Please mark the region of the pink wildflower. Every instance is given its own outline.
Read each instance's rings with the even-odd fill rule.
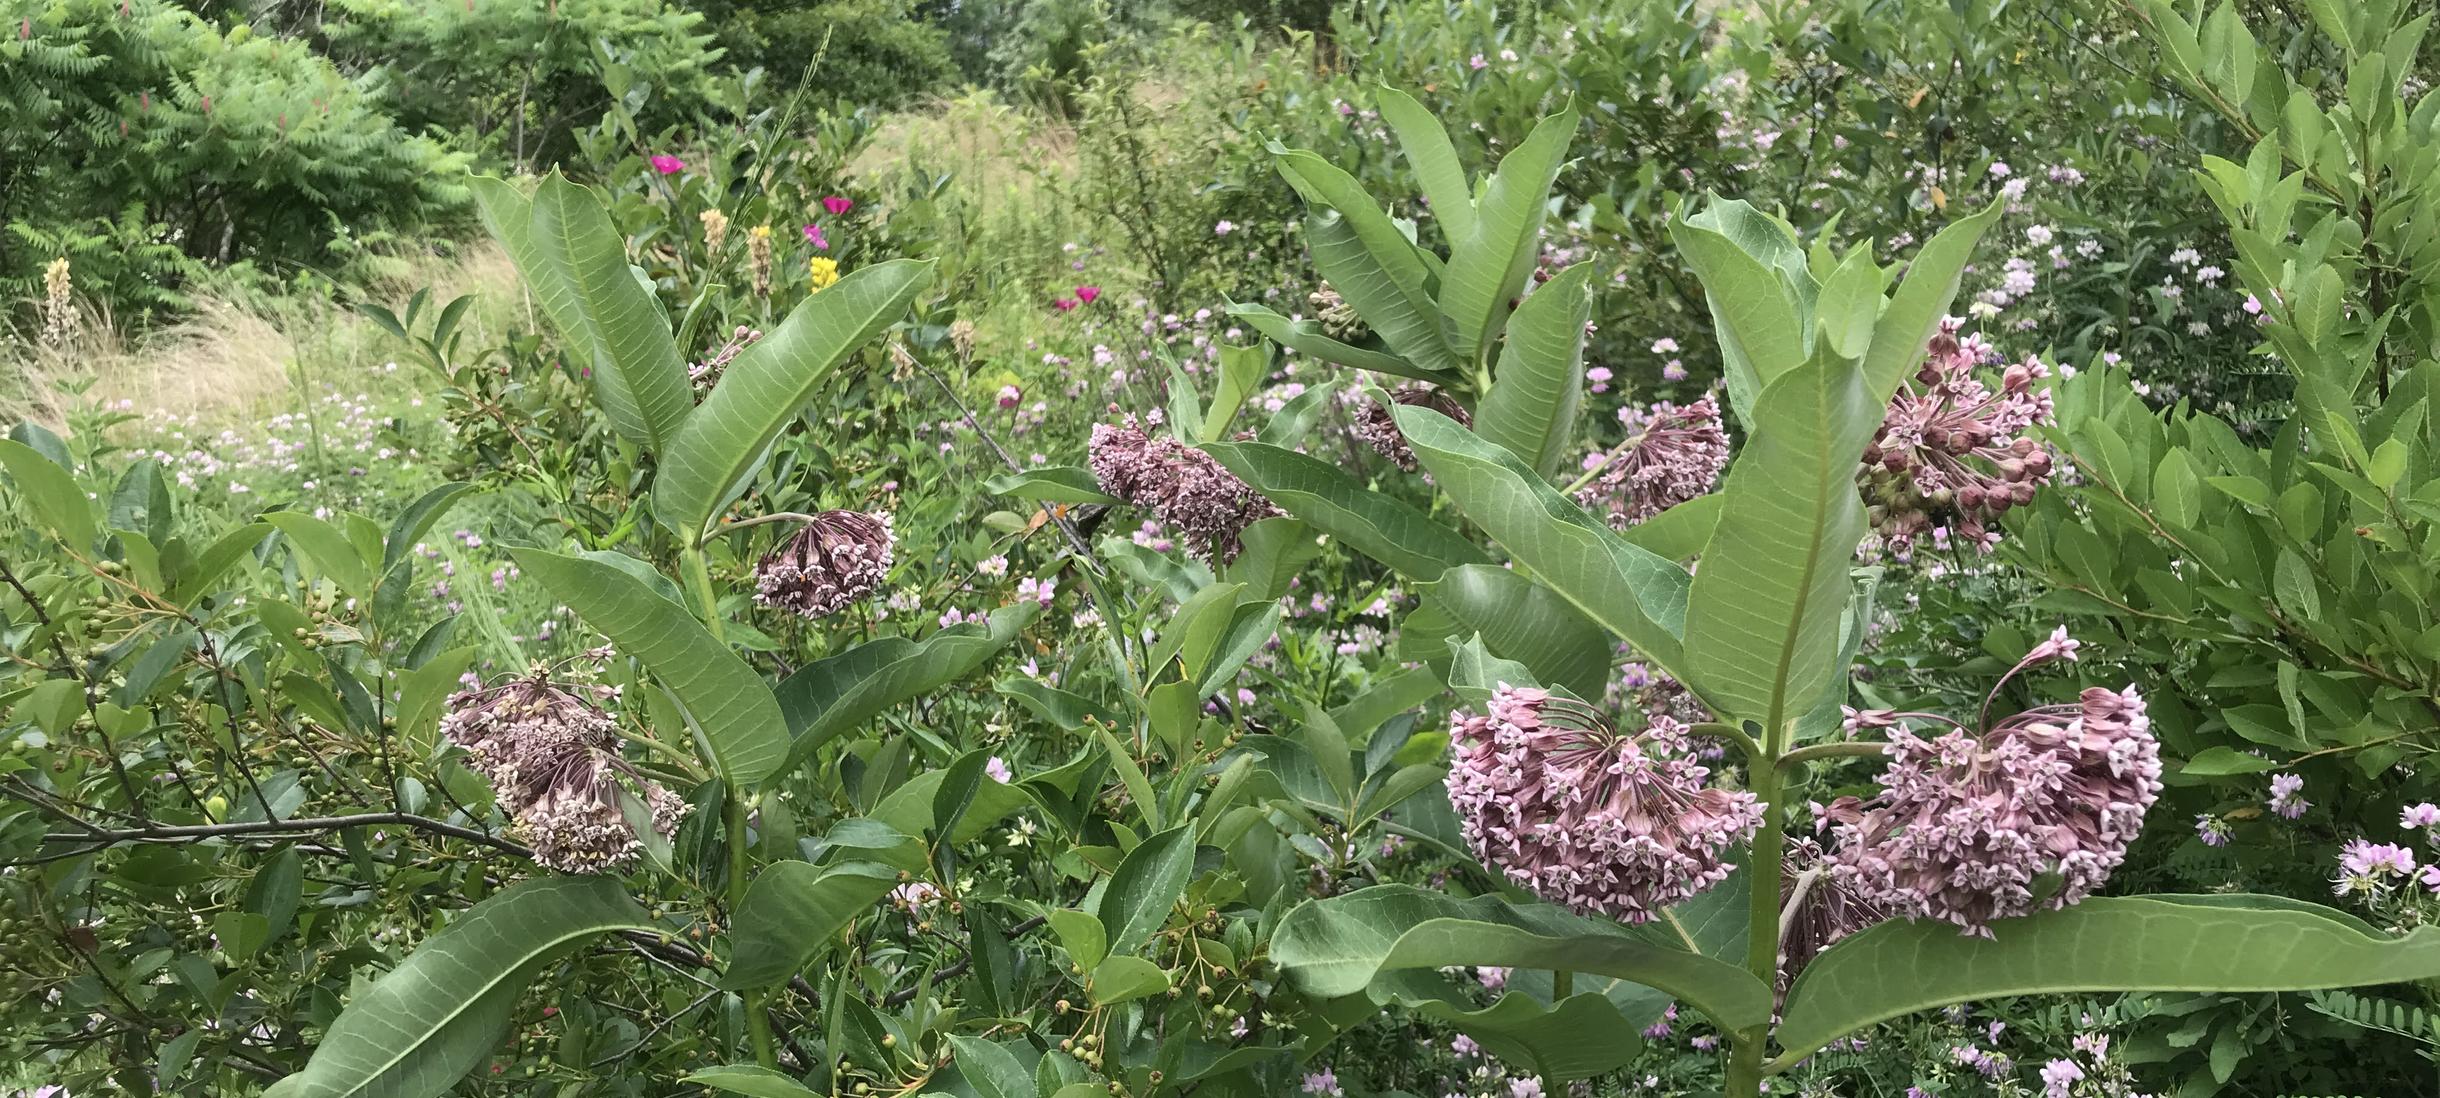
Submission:
[[[834,217],[846,215],[853,207],[855,202],[845,197],[833,195],[821,198],[821,204],[827,213]]]
[[[1075,297],[1082,304],[1089,305],[1095,302],[1101,294],[1100,287],[1092,285],[1082,285],[1074,288]]]
[[[2273,775],[2269,786],[2270,796],[2265,805],[2282,818],[2293,819],[2301,817],[2310,807],[2310,803],[2299,796],[2304,783],[2302,777],[2291,773]]]
[[[686,163],[678,157],[669,155],[655,155],[649,159],[650,166],[658,173],[665,176],[679,173],[686,168]]]
[[[889,513],[868,514],[850,510],[831,510],[816,516],[780,547],[761,559],[756,568],[756,601],[809,618],[826,617],[872,594],[884,581],[892,563],[895,540]]]
[[[1606,455],[1600,473],[1577,492],[1577,502],[1603,516],[1613,528],[1623,530],[1673,506],[1712,491],[1728,461],[1729,451],[1717,397],[1709,394],[1682,406],[1662,400],[1645,409],[1620,409],[1627,426],[1628,437]]]
[[[818,250],[827,250],[829,243],[822,228],[817,223],[806,223],[801,227],[806,241],[809,245]]]

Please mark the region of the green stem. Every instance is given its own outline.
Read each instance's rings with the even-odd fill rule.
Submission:
[[[1858,742],[1836,742],[1818,744],[1795,750],[1779,756],[1779,766],[1784,769],[1798,764],[1826,758],[1878,756],[1886,754],[1886,745],[1878,743]]]
[[[1764,751],[1752,764],[1748,786],[1764,807],[1763,825],[1752,844],[1750,856],[1750,888],[1747,968],[1765,987],[1776,987],[1784,844],[1779,809],[1782,777],[1780,768],[1784,757],[1775,752],[1777,736],[1766,736]],[[1768,1023],[1733,1033],[1726,1092],[1732,1098],[1750,1098],[1760,1092],[1769,1030]]]
[[[742,793],[732,786],[727,791],[724,811],[728,836],[729,870],[726,892],[727,917],[732,931],[744,899],[750,859],[748,840],[746,800]],[[776,1055],[763,993],[756,990],[743,995],[747,1025],[757,1063],[766,1068],[776,1068]]]
[[[686,581],[698,603],[697,609],[699,616],[715,639],[725,641],[725,633],[708,573],[707,563],[699,548],[689,547],[681,551],[681,565]]]

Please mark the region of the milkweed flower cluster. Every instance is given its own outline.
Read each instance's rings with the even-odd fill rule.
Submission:
[[[1088,462],[1102,491],[1152,512],[1161,523],[1185,532],[1190,549],[1209,560],[1226,562],[1237,555],[1243,530],[1258,520],[1281,514],[1275,506],[1207,454],[1163,433],[1156,437],[1146,432],[1135,416],[1129,415],[1119,424],[1097,424],[1091,434]]]
[[[1576,494],[1578,503],[1603,516],[1614,529],[1624,530],[1666,509],[1712,491],[1729,460],[1729,448],[1717,396],[1708,394],[1684,406],[1661,400],[1644,409],[1622,408],[1620,414],[1628,435],[1615,449],[1587,458],[1588,471],[1599,470]]]
[[[1359,343],[1368,339],[1373,334],[1364,321],[1336,290],[1326,283],[1308,295],[1308,302],[1316,311],[1316,319],[1324,334],[1343,343]]]
[[[489,688],[468,689],[453,695],[439,729],[446,738],[467,752],[469,767],[487,779],[521,835],[532,844],[536,862],[553,871],[576,874],[618,871],[631,864],[643,845],[619,800],[623,791],[639,799],[657,832],[671,836],[691,806],[676,794],[640,773],[617,754],[616,722],[602,707],[539,672]],[[616,695],[612,688],[594,687],[591,692],[604,699]]]
[[[1888,918],[1887,909],[1863,895],[1853,880],[1833,871],[1821,846],[1812,838],[1791,839],[1785,861],[1783,911],[1777,970],[1779,987],[1783,992],[1816,955],[1836,942]]]
[[[1517,884],[1573,909],[1639,922],[1720,882],[1734,868],[1721,860],[1728,847],[1751,838],[1762,822],[1764,808],[1752,793],[1708,786],[1709,770],[1696,761],[1685,724],[1657,714],[1641,732],[1620,733],[1592,708],[1539,689],[1499,685],[1480,714],[1459,714],[1452,732],[1454,760],[1446,783],[1470,848]]]
[[[1419,464],[1393,417],[1391,408],[1373,400],[1366,400],[1355,408],[1351,430],[1356,438],[1406,472],[1416,472]],[[1466,427],[1471,427],[1472,417],[1464,407],[1440,389],[1425,383],[1412,383],[1399,386],[1390,393],[1391,404],[1430,408]]]
[[[811,619],[825,617],[868,597],[882,586],[893,561],[895,539],[890,514],[833,509],[815,516],[777,549],[761,559],[756,566],[756,601]]]
[[[1947,528],[1985,550],[1997,537],[1992,523],[2009,508],[2027,504],[2053,473],[2053,459],[2027,431],[2054,421],[2051,395],[2035,384],[2049,376],[2049,368],[2035,357],[2004,367],[1995,390],[1977,372],[1997,360],[1997,352],[1978,335],[1959,338],[1960,319],[1947,317],[1931,340],[1925,364],[1892,396],[1882,424],[1863,454],[1860,476],[1873,523],[1895,556],[1909,556],[1916,539],[1936,527]]]
[[[1831,858],[1834,872],[1866,901],[1909,919],[1940,919],[1987,938],[1990,921],[2026,914],[2036,907],[2063,908],[2094,892],[2120,863],[2162,787],[2158,748],[2139,692],[2131,685],[2123,690],[2087,688],[2074,705],[2043,705],[1990,724],[1980,734],[1939,715],[1874,710],[1851,713],[1848,727],[1888,729],[1882,792],[1869,802],[1843,797],[1825,812],[1837,826],[1838,848]],[[2032,666],[2075,657],[2062,629],[2027,655],[1999,683]],[[1945,722],[1951,730],[1928,739],[1908,730],[1907,721]],[[2054,873],[2062,880],[2056,891],[2037,905],[2033,889],[2037,878]]]

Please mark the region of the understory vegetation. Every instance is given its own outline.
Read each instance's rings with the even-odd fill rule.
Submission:
[[[2423,5],[2196,1],[1172,0],[213,4],[194,0],[0,0],[0,1039],[11,1093],[345,1096],[734,1094],[969,1098],[1676,1095],[2405,1096],[2440,1083],[2440,535],[2440,55]]]

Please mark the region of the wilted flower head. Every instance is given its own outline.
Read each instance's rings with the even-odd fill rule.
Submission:
[[[710,392],[724,374],[727,366],[745,349],[759,340],[763,332],[741,325],[734,328],[729,339],[708,360],[690,365],[688,372],[689,381],[699,401]]]
[[[1417,459],[1398,428],[1390,409],[1368,399],[1357,407],[1352,428],[1355,437],[1405,471],[1412,472],[1418,468]],[[1398,386],[1390,395],[1392,404],[1427,407],[1452,419],[1462,426],[1471,426],[1471,415],[1455,400],[1434,386],[1418,382]]]
[[[1091,437],[1088,462],[1102,490],[1152,512],[1161,523],[1183,530],[1192,549],[1209,560],[1233,560],[1244,528],[1281,512],[1205,452],[1183,444],[1167,434],[1149,435],[1131,414],[1119,424],[1096,424]]]
[[[1863,455],[1860,475],[1873,522],[1886,545],[1901,558],[1911,552],[1915,539],[1935,527],[1948,528],[1982,549],[1990,546],[1993,520],[2011,507],[2031,503],[2038,487],[2053,475],[2053,458],[2026,430],[2053,421],[2052,396],[2034,384],[2050,375],[2047,366],[2034,357],[2003,368],[1996,391],[1977,375],[1977,370],[1996,359],[1996,352],[1978,337],[1959,338],[1959,319],[1947,317],[1931,340],[1925,364],[1893,395],[1882,424]]]
[[[704,238],[707,251],[716,255],[724,245],[730,218],[719,208],[709,208],[702,211],[698,217],[704,228]]]
[[[1834,871],[1816,840],[1801,837],[1790,840],[1783,879],[1782,928],[1778,960],[1778,987],[1783,992],[1810,961],[1823,950],[1845,937],[1889,918],[1886,909],[1866,898],[1851,880]]]
[[[468,766],[491,782],[496,798],[532,845],[537,863],[565,874],[614,871],[629,865],[642,845],[620,801],[621,792],[631,792],[649,813],[654,829],[669,836],[690,807],[674,793],[636,771],[617,754],[616,722],[599,706],[537,673],[492,687],[453,694],[440,727],[445,738],[468,752]],[[597,686],[592,692],[604,698],[613,692]]]
[[[1882,792],[1869,803],[1846,797],[1829,807],[1840,843],[1831,864],[1863,899],[1910,919],[1937,918],[1957,924],[1969,934],[1989,935],[1987,923],[2042,908],[2063,908],[2094,892],[2120,863],[2162,787],[2158,745],[2135,687],[2118,691],[2088,687],[2075,705],[2045,705],[2002,719],[1978,734],[1944,717],[1916,713],[1892,714]],[[1940,721],[1951,730],[1928,740],[1905,727],[1908,720]],[[2000,681],[2044,659],[2066,658],[2048,641]],[[2059,886],[2037,905],[2034,888],[2039,878],[2056,873]]]
[[[756,602],[791,611],[809,619],[827,616],[870,595],[881,586],[893,562],[894,534],[889,513],[870,514],[849,510],[831,510],[812,517],[787,541],[756,564]]]
[[[1605,455],[1594,458],[1600,471],[1575,494],[1579,503],[1605,517],[1613,528],[1623,530],[1673,506],[1712,491],[1728,461],[1729,449],[1717,397],[1710,393],[1683,406],[1662,400],[1643,410],[1622,409],[1621,418],[1626,422],[1627,438]]]
[[[1720,860],[1727,847],[1750,838],[1762,821],[1763,807],[1752,794],[1706,786],[1709,771],[1695,760],[1684,724],[1658,715],[1641,732],[1620,733],[1590,707],[1536,689],[1500,685],[1480,715],[1460,714],[1452,731],[1453,763],[1447,784],[1468,844],[1482,859],[1525,888],[1572,908],[1639,922],[1720,882],[1733,868]]]

